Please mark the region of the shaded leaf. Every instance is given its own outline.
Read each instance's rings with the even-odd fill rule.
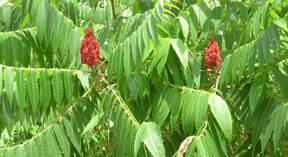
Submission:
[[[5,67],[4,73],[4,77],[5,89],[10,105],[11,107],[12,105],[12,103],[14,95],[14,70],[12,68],[8,67],[6,69]]]
[[[51,94],[50,78],[47,70],[42,70],[40,73],[40,87],[41,97],[41,101],[43,106],[43,110],[46,110],[48,107],[50,102]]]
[[[165,151],[163,143],[160,132],[160,128],[158,127],[156,123],[152,122],[143,122],[139,129],[138,128],[138,133],[137,131],[134,147],[134,155],[136,156],[138,152],[142,142],[144,142],[144,143],[153,156],[158,157],[164,157],[165,155]]]
[[[38,83],[35,71],[34,70],[30,70],[28,73],[27,77],[28,93],[31,104],[32,109],[33,113],[36,113],[36,111],[38,107],[39,98],[39,94]]]
[[[220,96],[213,94],[209,96],[209,104],[212,112],[220,127],[224,133],[227,137],[230,142],[232,138],[232,118],[227,104]]]
[[[59,105],[62,104],[63,94],[63,83],[61,74],[59,70],[57,68],[56,71],[55,69],[53,73],[52,80],[53,92],[55,100]]]

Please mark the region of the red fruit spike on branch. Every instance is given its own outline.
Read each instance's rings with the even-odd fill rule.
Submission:
[[[82,64],[86,64],[90,67],[96,64],[99,60],[99,55],[100,51],[99,44],[96,40],[92,30],[91,28],[87,28],[86,32],[83,39],[82,38],[82,43],[80,47],[81,59]]]
[[[217,42],[212,38],[210,38],[209,41],[208,45],[204,50],[205,67],[208,69],[211,69],[220,64],[221,58],[219,48]]]

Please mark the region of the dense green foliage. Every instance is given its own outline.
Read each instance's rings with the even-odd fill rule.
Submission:
[[[234,0],[23,0],[0,0],[0,157],[25,156],[30,157],[45,156],[115,156],[119,157],[146,156],[220,156],[288,156],[288,19],[288,0],[245,0],[241,2]],[[100,61],[92,67],[81,64],[80,51],[81,40],[88,26],[93,29],[96,39],[100,44]],[[218,43],[222,59],[221,64],[213,69],[205,69],[204,50],[211,36]]]

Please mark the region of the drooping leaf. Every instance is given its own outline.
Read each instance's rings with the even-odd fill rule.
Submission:
[[[229,140],[231,141],[232,137],[232,119],[230,111],[227,104],[220,96],[213,94],[211,94],[209,98],[209,103],[212,113],[217,121],[220,127]]]
[[[44,39],[44,35],[46,34],[47,21],[48,21],[47,17],[48,17],[47,13],[46,0],[42,0],[40,4],[39,5],[36,18],[37,35],[39,38],[40,42]]]
[[[182,12],[181,14],[180,12],[179,19],[179,20],[182,32],[185,39],[186,41],[188,36],[189,30],[188,16],[189,15],[184,12]]]
[[[186,95],[183,101],[182,118],[181,117],[182,121],[183,130],[187,135],[191,135],[192,134],[195,122],[196,108],[197,99],[200,93],[198,92],[187,91]]]
[[[43,110],[46,110],[48,108],[50,101],[51,95],[51,91],[50,78],[47,70],[44,70],[40,72],[40,87],[41,101],[43,106]]]
[[[200,129],[202,125],[203,125],[206,120],[208,109],[208,101],[209,95],[208,97],[207,93],[200,93],[197,98],[198,100],[197,99],[197,104],[195,104],[196,106],[195,121],[195,125],[198,131],[199,128]]]
[[[62,155],[55,137],[53,129],[49,129],[46,131],[46,135],[45,133],[46,137],[47,144],[49,147],[49,154],[52,156],[60,156]]]
[[[284,64],[280,64],[280,67],[278,69],[274,69],[273,72],[275,76],[276,80],[278,83],[283,96],[287,98],[285,99],[288,99],[288,85],[287,87],[288,81],[288,66],[287,66]]]
[[[16,71],[16,85],[17,97],[19,98],[17,98],[19,102],[17,103],[19,103],[19,107],[22,109],[26,107],[26,86],[24,72],[22,69]]]
[[[20,145],[20,147],[19,145],[15,151],[15,157],[26,157],[26,152],[23,145]]]
[[[32,109],[33,113],[36,113],[37,107],[38,109],[39,97],[39,93],[38,82],[35,71],[33,70],[31,70],[28,72],[27,79],[28,93],[31,104]]]
[[[200,138],[198,137],[195,138],[196,143],[196,147],[197,147],[198,154],[200,157],[204,157],[207,156],[206,152],[204,148],[204,146]]]
[[[53,90],[54,98],[57,103],[57,104],[61,105],[62,104],[63,94],[63,83],[61,74],[59,70],[57,69],[58,70],[54,70],[52,78],[52,82]]]
[[[150,122],[143,122],[139,129],[138,128],[138,133],[137,131],[134,147],[134,155],[137,156],[137,154],[141,145],[142,142],[145,142],[144,143],[152,155],[156,157],[164,157],[165,155],[165,151],[163,143],[160,132],[160,128],[158,127],[156,123]]]
[[[30,141],[25,145],[25,149],[26,155],[27,157],[32,156],[38,156],[38,150],[35,143],[33,142],[35,141],[30,140],[32,141]]]
[[[56,124],[54,126],[54,131],[57,138],[57,140],[62,151],[65,157],[70,157],[70,143],[67,137],[62,125]]]
[[[66,118],[63,119],[66,131],[69,138],[71,142],[76,149],[79,153],[80,155],[81,153],[81,145],[80,138],[76,129],[75,128],[75,124],[74,126],[73,121],[69,120]]]
[[[103,115],[103,113],[98,113],[100,114],[95,115],[86,126],[83,131],[81,135],[83,135],[87,132],[91,130],[97,125],[98,125],[100,119]]]
[[[188,64],[188,53],[187,49],[186,49],[184,44],[181,40],[177,39],[173,39],[171,42],[172,46],[174,49],[180,61],[184,68],[185,69],[187,68]]]
[[[71,102],[73,98],[74,87],[73,78],[71,75],[72,74],[68,71],[64,72],[64,81],[65,91],[68,102]]]
[[[46,139],[44,134],[41,135],[37,138],[35,142],[36,142],[36,145],[39,157],[47,157],[48,155],[48,151],[49,153],[48,148],[50,147],[48,147]],[[34,151],[33,152],[34,154]]]
[[[2,79],[3,78],[2,73],[2,65],[0,65],[0,98],[2,94],[2,89],[3,91],[2,86],[3,86]]]
[[[11,136],[12,129],[14,124],[14,114],[13,109],[9,103],[7,99],[2,99],[1,104],[2,107],[0,108],[2,108],[1,119],[3,119],[5,123],[5,125],[7,129],[9,135]]]
[[[265,82],[264,82],[265,80],[261,78],[259,79],[257,79],[253,84],[250,90],[249,95],[249,101],[251,106],[250,107],[252,111],[254,111],[256,107],[257,103],[259,100],[261,95],[264,88]]]
[[[274,122],[274,126],[273,143],[275,148],[277,148],[281,140],[287,133],[288,132],[285,132],[287,124],[288,110],[288,106],[286,103],[285,105],[281,104],[282,105],[278,105],[278,107],[275,112],[276,112],[276,116]]]
[[[12,105],[12,103],[14,95],[14,70],[12,68],[8,67],[6,69],[5,67],[4,74],[4,78],[5,88],[6,94],[8,98],[10,105],[11,107]]]

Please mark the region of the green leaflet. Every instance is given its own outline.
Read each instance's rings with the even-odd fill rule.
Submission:
[[[104,113],[98,113],[100,114],[96,114],[85,127],[83,130],[82,134],[80,135],[82,136],[86,133],[91,130],[96,126],[98,125],[100,119],[102,118],[103,114]]]
[[[6,149],[6,150],[3,155],[3,157],[14,157],[14,149],[10,147],[11,148]]]
[[[230,142],[232,139],[232,118],[227,104],[220,96],[213,94],[209,96],[209,103],[212,113],[217,121],[220,127],[224,133],[227,137]]]
[[[54,98],[57,103],[57,104],[61,105],[62,104],[63,94],[63,83],[61,74],[59,70],[57,69],[55,70],[54,70],[52,78],[52,82],[53,90]]]
[[[16,95],[19,102],[18,101],[19,109],[22,109],[26,107],[26,99],[25,101],[26,95],[26,87],[25,78],[24,71],[21,69],[20,69],[16,71],[16,89],[17,95]]]
[[[89,83],[88,74],[83,72],[79,72],[78,74],[77,72],[77,76],[80,81],[82,85],[85,90],[88,90],[89,86]]]
[[[181,92],[177,90],[174,91],[175,97],[174,95],[175,102],[172,107],[170,117],[170,124],[172,129],[174,129],[176,125],[176,123],[180,114],[182,107],[183,102],[186,97],[184,96],[186,96],[184,91]]]
[[[53,31],[54,22],[56,18],[56,13],[57,15],[55,8],[52,6],[48,6],[47,9],[47,29],[45,33],[46,37],[45,35],[45,41],[46,45],[52,44],[51,43],[53,33],[54,29]]]
[[[43,40],[46,33],[47,21],[47,12],[46,1],[44,0],[40,2],[37,13],[36,19],[37,35],[40,41],[41,43],[42,41]]]
[[[57,138],[57,140],[62,151],[65,157],[70,157],[70,143],[67,137],[62,125],[58,124],[55,124],[54,127],[54,131]]]
[[[154,16],[150,15],[147,17],[147,26],[150,37],[151,38],[154,45],[156,47],[158,43],[157,31],[157,27],[156,22]]]
[[[200,93],[200,95],[198,95],[197,100],[196,108],[195,112],[196,110],[195,119],[195,125],[197,130],[201,129],[201,125],[202,127],[203,125],[206,120],[208,109],[208,99],[209,97],[207,93]]]
[[[33,113],[36,113],[36,111],[38,107],[39,97],[39,93],[38,82],[35,71],[34,70],[30,70],[28,73],[27,77],[27,81],[29,100],[30,100]]]
[[[26,156],[29,157],[34,156],[38,156],[38,150],[35,143],[33,142],[35,141],[29,141],[25,146]]]
[[[249,97],[250,107],[252,111],[254,111],[259,100],[260,100],[260,95],[261,97],[264,88],[266,79],[261,79],[263,78],[259,77],[258,78],[253,84],[251,88],[249,93]]]
[[[139,67],[141,65],[142,61],[141,55],[139,51],[137,46],[138,46],[137,42],[138,44],[137,39],[138,39],[136,34],[133,34],[131,38],[131,42],[135,44],[131,44],[131,54],[133,55],[133,59],[135,67]]]
[[[191,42],[196,43],[197,37],[199,26],[199,21],[198,19],[199,17],[196,11],[198,10],[198,7],[190,7],[190,11],[189,15],[190,17],[189,22],[190,34],[193,41]]]
[[[273,69],[273,72],[275,76],[276,80],[278,83],[283,96],[287,99],[288,99],[288,85],[287,87],[288,81],[288,66],[282,63],[280,64],[278,69]]]
[[[284,18],[279,18],[281,19],[277,19],[272,22],[281,28],[287,31],[288,31],[287,22]]]
[[[71,37],[69,48],[70,48],[69,51],[68,57],[65,62],[66,62],[66,67],[72,67],[70,66],[74,63],[74,59],[76,62],[76,56],[78,56],[80,52],[79,53],[81,41],[80,40],[81,36],[78,28],[74,28],[72,32]]]
[[[161,94],[161,95],[155,104],[153,102],[153,121],[155,121],[160,127],[164,123],[167,117],[168,117],[171,110],[174,105],[178,105],[174,103],[177,101],[177,97],[175,96],[179,95],[174,93],[177,92],[177,89],[168,87],[164,87],[163,89],[159,91]],[[155,95],[156,99],[157,99],[157,94],[156,97]]]
[[[188,16],[187,12],[180,12],[180,14],[178,18],[179,18],[179,20],[182,32],[185,39],[186,41],[188,36],[189,30]]]
[[[209,157],[210,156],[220,157],[220,155],[218,151],[214,141],[210,134],[211,133],[207,130],[205,130],[205,134],[202,138],[201,136],[201,140],[204,146],[204,149],[207,150],[205,151],[209,153]]]
[[[286,131],[285,133],[287,123],[288,111],[288,107],[287,103],[284,105],[282,104],[278,106],[275,112],[276,113],[274,121],[274,126],[273,143],[275,148],[278,148],[279,143],[280,145],[280,141],[283,137],[284,138],[287,133]]]
[[[0,98],[2,94],[2,89],[3,91],[2,86],[3,86],[2,79],[3,78],[2,75],[2,65],[0,65]]]
[[[74,79],[73,77],[69,71],[65,71],[67,72],[64,72],[64,83],[65,91],[68,102],[71,102],[73,99],[74,85],[73,81],[74,83]]]
[[[52,49],[54,54],[56,54],[57,51],[60,44],[60,39],[63,23],[63,15],[61,12],[60,14],[56,14],[55,20],[53,21],[55,21],[53,25],[52,41]]]
[[[44,112],[48,107],[50,102],[51,95],[51,91],[50,78],[47,70],[42,70],[40,73],[40,88],[41,100],[43,107]]]
[[[26,157],[26,153],[23,145],[20,145],[20,147],[19,145],[15,151],[15,157]]]
[[[10,105],[11,107],[12,105],[12,103],[14,95],[14,70],[11,69],[13,68],[8,67],[4,69],[4,81],[6,94],[8,98]]]
[[[4,98],[0,101],[1,103],[2,112],[1,115],[1,119],[4,119],[5,125],[7,129],[9,135],[11,136],[11,132],[14,124],[14,116],[13,107],[12,109],[11,105],[7,104],[9,103],[6,98],[4,100]]]
[[[203,144],[200,138],[201,137],[196,137],[195,139],[198,155],[201,157],[206,157],[207,155]]]
[[[71,37],[70,37],[73,32],[72,31],[72,25],[70,21],[64,21],[64,24],[62,25],[61,38],[60,49],[59,54],[60,52],[60,58],[63,59],[65,55],[66,55],[69,48],[70,44]]]
[[[41,157],[47,157],[48,155],[48,148],[50,148],[50,144],[48,147],[46,139],[44,134],[40,135],[36,140],[36,145],[38,153],[38,156]]]
[[[63,119],[66,131],[67,134],[71,142],[76,149],[79,153],[79,154],[83,154],[81,152],[81,143],[80,138],[74,124],[72,120],[68,120],[66,117]]]
[[[166,63],[168,57],[170,46],[170,39],[166,38],[165,38],[161,41],[160,39],[160,43],[161,43],[154,52],[154,55],[148,69],[148,73],[151,73],[154,68],[157,68],[157,71],[159,75],[161,74]]]
[[[188,52],[183,42],[184,41],[182,41],[178,39],[173,39],[171,42],[173,49],[174,47],[175,52],[177,55],[179,59],[185,70],[187,69],[188,63]]]
[[[124,54],[124,68],[126,76],[126,78],[129,78],[131,76],[133,68],[133,60],[132,56],[133,58],[131,51],[129,39],[128,38],[124,44],[124,48],[122,48],[122,52],[120,52]]]
[[[145,142],[144,143],[150,152],[154,157],[164,157],[165,155],[165,151],[162,139],[160,132],[160,129],[156,123],[150,122],[143,122],[139,128],[137,133],[136,136],[134,147],[134,156],[137,156],[137,154],[141,145],[142,142]]]
[[[60,156],[62,155],[55,137],[53,129],[51,129],[51,128],[47,130],[45,136],[46,136],[47,146],[49,146],[49,154],[52,156]]]
[[[121,126],[120,127],[120,131],[118,132],[120,136],[119,135],[117,139],[118,143],[117,144],[119,145],[116,150],[117,150],[115,154],[119,155],[120,156],[126,156],[124,155],[130,156],[130,154],[126,154],[126,144],[125,142],[128,137],[127,138],[128,133],[132,130],[129,130],[129,124],[130,122],[126,117],[125,113],[123,112],[121,116],[120,121]]]
[[[196,92],[188,91],[183,101],[182,118],[182,122],[183,130],[186,135],[192,135],[193,130],[194,126],[196,110],[196,105],[198,97],[200,93],[198,92]]]

